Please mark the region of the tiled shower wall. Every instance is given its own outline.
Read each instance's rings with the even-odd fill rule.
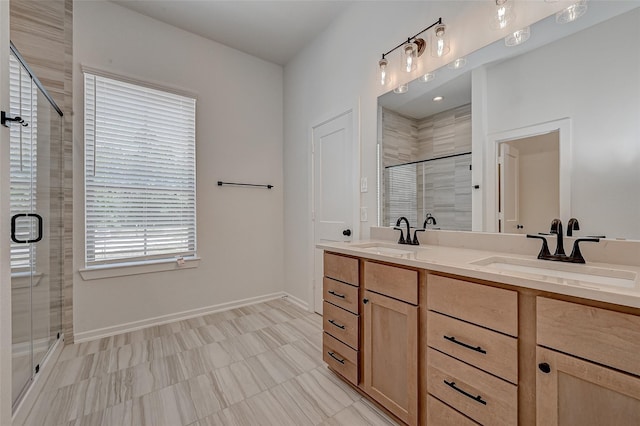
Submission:
[[[383,226],[393,225],[398,216],[403,215],[408,217],[412,224],[421,225],[427,212],[437,218],[439,227],[443,229],[471,230],[471,155],[467,155],[410,165],[388,168],[387,167],[471,152],[471,105],[467,104],[420,120],[409,118],[389,110],[381,108],[381,122],[382,160],[385,171],[382,184],[383,210]]]
[[[72,30],[73,0],[56,0],[38,1],[10,0],[10,38],[38,78],[63,112],[63,138],[62,146],[52,147],[51,155],[62,155],[64,169],[61,174],[52,169],[51,174],[62,176],[62,190],[57,199],[63,219],[63,229],[59,230],[62,235],[62,246],[59,252],[53,252],[51,262],[58,262],[62,264],[63,284],[63,329],[66,344],[73,343],[73,328],[72,281],[72,142]],[[52,201],[52,210],[56,208]],[[58,149],[57,153],[52,149]]]

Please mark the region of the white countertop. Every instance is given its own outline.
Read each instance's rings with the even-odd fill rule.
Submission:
[[[323,243],[316,245],[319,249],[353,256],[446,273],[521,287],[544,291],[636,308],[640,308],[640,266],[634,266],[589,262],[583,265],[541,260],[536,259],[536,255],[527,255],[425,244],[419,246],[403,245],[381,240],[364,240],[349,242]],[[501,269],[489,264],[495,261],[501,263],[510,263],[534,266],[534,268],[559,269],[572,272],[578,277],[583,272],[625,277],[625,283],[620,285],[610,285],[608,279],[604,278],[605,283],[596,283],[573,278],[554,277],[543,272],[539,273],[534,269],[527,271]],[[375,246],[384,247],[380,250],[376,250]]]

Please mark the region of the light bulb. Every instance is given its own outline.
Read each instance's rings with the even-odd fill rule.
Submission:
[[[501,30],[504,29],[512,22],[512,20],[516,17],[512,9],[512,4],[507,0],[496,0],[496,4],[497,8],[493,18],[492,28]]]
[[[431,49],[431,55],[434,57],[441,57],[449,53],[450,49],[448,41],[446,35],[446,25],[440,25],[435,28]]]
[[[404,45],[402,52],[403,52],[402,57],[402,65],[403,69],[407,72],[411,72],[416,69],[417,65],[417,47],[415,43],[409,42]]]
[[[586,13],[587,7],[587,0],[581,0],[564,9],[556,14],[556,23],[569,23],[574,21]]]
[[[529,39],[530,35],[530,27],[526,27],[516,31],[512,33],[505,37],[505,45],[509,47],[516,46],[525,42]]]
[[[387,67],[388,63],[387,59],[383,58],[379,61],[380,77],[380,81],[382,86],[386,85],[388,81]]]

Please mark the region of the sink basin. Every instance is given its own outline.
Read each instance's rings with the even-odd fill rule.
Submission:
[[[365,243],[363,244],[353,244],[352,247],[360,249],[367,252],[383,255],[394,256],[398,257],[415,254],[417,250],[411,249],[406,249],[401,245],[386,244],[380,243]]]
[[[495,256],[473,262],[473,264],[503,271],[509,271],[527,274],[539,279],[573,285],[589,286],[603,287],[615,287],[634,288],[637,283],[637,276],[636,272],[610,268],[604,268],[584,265],[570,264],[540,260],[514,258],[508,257]]]

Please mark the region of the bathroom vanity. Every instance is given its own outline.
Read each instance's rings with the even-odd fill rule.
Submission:
[[[397,245],[386,240],[357,243],[328,243],[317,246],[324,249],[324,360],[332,370],[400,421],[410,425],[565,425],[640,424],[640,266],[624,266],[593,262],[586,265],[558,265],[527,255],[433,245],[415,246]]]

